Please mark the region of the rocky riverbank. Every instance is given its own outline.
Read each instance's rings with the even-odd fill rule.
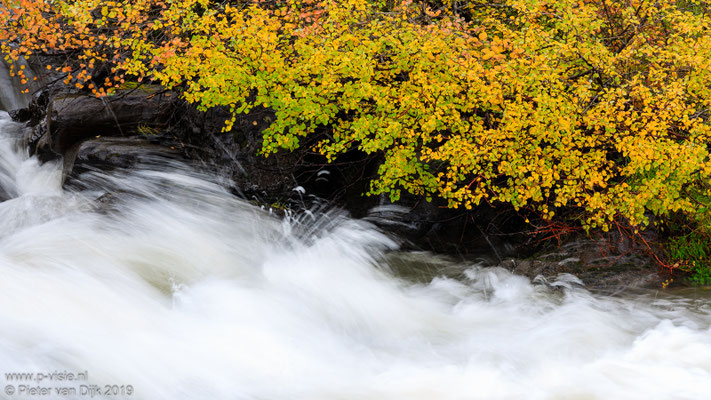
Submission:
[[[405,248],[436,252],[466,259],[485,259],[487,263],[501,266],[532,278],[540,276],[550,279],[562,273],[573,273],[591,287],[634,286],[659,286],[664,277],[659,268],[646,256],[644,245],[616,236],[591,240],[580,234],[565,236],[562,242],[545,240],[545,235],[535,235],[519,214],[507,206],[483,206],[471,211],[455,210],[408,195],[396,204],[391,204],[386,197],[364,197],[370,178],[376,173],[379,158],[353,151],[330,164],[304,146],[298,151],[265,157],[259,154],[262,131],[271,123],[273,116],[269,110],[259,108],[239,117],[230,133],[221,131],[227,112],[217,109],[201,113],[174,93],[162,91],[160,87],[140,86],[120,91],[112,96],[101,99],[55,87],[39,88],[27,107],[11,111],[12,118],[28,125],[24,140],[31,153],[46,161],[59,158],[63,160],[65,185],[74,185],[83,172],[95,169],[131,168],[146,155],[157,154],[183,160],[230,181],[234,195],[276,211],[337,207],[347,210],[353,217],[368,219],[401,240]]]

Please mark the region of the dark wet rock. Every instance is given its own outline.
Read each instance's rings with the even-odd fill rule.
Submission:
[[[0,202],[3,202],[12,198],[12,196],[5,190],[1,187],[0,188]]]
[[[9,114],[12,119],[17,122],[26,122],[30,121],[32,117],[32,112],[28,109],[30,108],[22,108],[18,109],[9,111]]]
[[[139,162],[149,160],[156,157],[173,158],[179,157],[179,153],[174,146],[170,146],[153,143],[148,138],[138,137],[123,138],[119,137],[98,137],[81,142],[65,153],[64,158],[64,175],[75,178],[83,172],[90,170],[110,170],[118,168],[131,168]]]
[[[552,248],[526,259],[509,258],[503,261],[498,265],[517,274],[526,276],[532,279],[542,279],[546,281],[555,281],[560,274],[571,274],[579,278],[588,289],[614,291],[627,288],[659,287],[664,279],[660,271],[659,266],[652,262],[638,243],[627,243],[624,252],[620,252],[609,239],[601,240],[593,240],[580,238],[569,238],[568,242],[558,247]]]
[[[36,94],[28,107],[14,113],[17,120],[26,120],[29,127],[25,132],[24,141],[31,155],[35,155],[43,162],[61,158],[64,164],[63,173],[65,179],[71,180],[87,170],[105,170],[119,168],[130,168],[140,161],[153,156],[176,158],[181,154],[178,144],[165,131],[176,108],[172,98],[154,88],[149,87],[124,92],[112,97],[101,99],[86,95],[66,94],[53,95],[49,89]]]
[[[475,211],[447,209],[444,204],[430,203],[419,197],[404,194],[394,207],[385,196],[366,196],[370,182],[376,175],[380,160],[379,155],[371,155],[355,150],[341,156],[332,163],[327,163],[323,157],[310,151],[311,143],[305,142],[295,152],[280,152],[266,157],[260,153],[264,131],[274,119],[274,114],[269,110],[257,108],[248,114],[238,116],[231,132],[220,132],[230,114],[218,109],[203,113],[188,111],[181,120],[176,135],[184,143],[188,158],[199,160],[216,169],[216,173],[230,177],[235,183],[235,193],[246,199],[268,207],[299,209],[310,209],[324,203],[347,210],[354,218],[365,218],[401,239],[405,249],[429,250],[465,256],[471,254],[491,253],[493,262],[500,261],[503,256],[527,256],[531,250],[526,242],[529,238],[518,234],[522,229],[522,219],[516,216],[512,207],[491,208],[481,207]]]
[[[31,101],[27,107],[13,110],[9,112],[10,117],[17,122],[25,122],[28,126],[33,127],[37,126],[40,122],[44,122],[45,120],[47,109],[51,97],[49,89],[43,89],[37,91],[32,97]]]
[[[35,126],[34,132],[28,141],[31,150],[47,158],[52,154],[62,156],[78,143],[93,137],[118,136],[125,137],[142,133],[153,132],[165,128],[174,110],[171,97],[165,97],[169,94],[153,93],[143,90],[125,92],[114,96],[100,99],[92,96],[82,95],[60,95],[52,97],[48,102],[44,124],[40,123]]]
[[[496,208],[483,205],[473,210],[447,208],[444,203],[428,202],[423,199],[406,195],[395,206],[385,198],[381,198],[382,205],[372,209],[367,218],[385,230],[395,233],[399,237],[405,239],[404,247],[409,249],[434,251],[440,253],[456,255],[462,258],[481,257],[492,263],[499,263],[508,257],[528,257],[536,250],[533,240],[533,236],[523,233],[526,229],[524,221],[512,207],[503,206]]]
[[[300,151],[275,154],[268,157],[259,154],[262,144],[263,131],[273,120],[274,116],[272,112],[264,109],[256,109],[248,114],[238,116],[233,128],[230,132],[221,132],[225,121],[230,115],[224,110],[217,108],[204,113],[199,112],[186,104],[182,117],[173,128],[174,135],[184,144],[185,153],[188,158],[202,162],[205,167],[212,170],[217,174],[228,177],[235,182],[234,193],[245,199],[266,205],[279,204],[283,206],[297,205],[302,199],[298,190],[299,182],[299,170],[302,166],[304,154]]]
[[[50,89],[45,89],[37,92],[33,97],[28,107],[11,111],[9,114],[14,121],[19,122],[25,122],[29,128],[25,130],[23,141],[23,145],[27,147],[31,155],[36,155],[43,162],[49,161],[58,158],[54,152],[37,151],[37,145],[47,131],[46,119],[47,109],[50,99]]]

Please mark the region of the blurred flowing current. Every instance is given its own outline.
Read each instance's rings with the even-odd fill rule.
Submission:
[[[556,282],[531,281],[501,268],[455,264],[428,254],[397,252],[397,243],[366,222],[350,219],[338,212],[306,213],[279,218],[232,196],[218,181],[176,161],[156,157],[129,171],[85,172],[71,190],[62,189],[60,164],[40,164],[21,147],[21,127],[2,112],[0,122],[0,382],[19,386],[4,374],[21,372],[88,371],[88,382],[23,382],[31,387],[78,387],[82,384],[133,386],[132,395],[95,395],[91,398],[166,400],[195,399],[326,399],[711,399],[711,300],[695,291],[687,293],[638,292],[615,296],[590,293],[573,276],[561,276]],[[61,395],[53,391],[43,396],[0,393],[5,398],[87,399],[88,394]],[[424,268],[451,271],[431,279],[417,273]]]

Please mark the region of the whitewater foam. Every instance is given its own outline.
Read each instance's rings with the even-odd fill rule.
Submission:
[[[21,127],[0,116],[0,184],[11,199],[0,203],[0,381],[7,372],[88,371],[91,385],[132,385],[134,394],[117,398],[151,399],[701,399],[711,398],[711,317],[707,300],[646,295],[618,298],[595,295],[585,290],[574,277],[563,277],[553,284],[535,283],[502,269],[473,265],[452,265],[437,258],[431,262],[463,271],[459,280],[442,275],[424,283],[409,280],[395,274],[389,264],[397,242],[363,221],[352,220],[337,212],[314,214],[306,218],[279,219],[236,198],[215,181],[176,161],[158,160],[130,171],[88,172],[81,177],[82,190],[62,191],[60,165],[40,165],[16,144]],[[42,381],[31,385],[78,388],[80,383]],[[44,398],[87,398],[78,392],[73,396],[53,394]],[[6,379],[4,385],[19,385]]]

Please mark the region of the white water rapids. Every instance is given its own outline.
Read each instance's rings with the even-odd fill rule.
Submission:
[[[396,399],[711,399],[711,309],[709,300],[650,294],[621,298],[591,294],[568,277],[552,285],[532,282],[501,269],[462,265],[463,279],[438,278],[418,284],[395,276],[387,265],[396,244],[365,222],[352,220],[334,213],[281,220],[232,196],[226,189],[177,162],[155,161],[132,171],[83,174],[84,190],[62,191],[59,165],[41,165],[16,146],[21,127],[0,115],[0,199],[0,253],[0,387],[13,386],[16,393],[0,392],[7,399],[89,399],[79,385],[132,385],[132,394],[107,395],[94,393],[94,398],[165,400],[198,399],[282,399],[287,400]],[[48,373],[88,371],[88,381],[21,381],[9,379],[7,373]],[[52,388],[47,395],[18,393],[20,385]],[[60,387],[75,387],[75,395],[54,391]]]

